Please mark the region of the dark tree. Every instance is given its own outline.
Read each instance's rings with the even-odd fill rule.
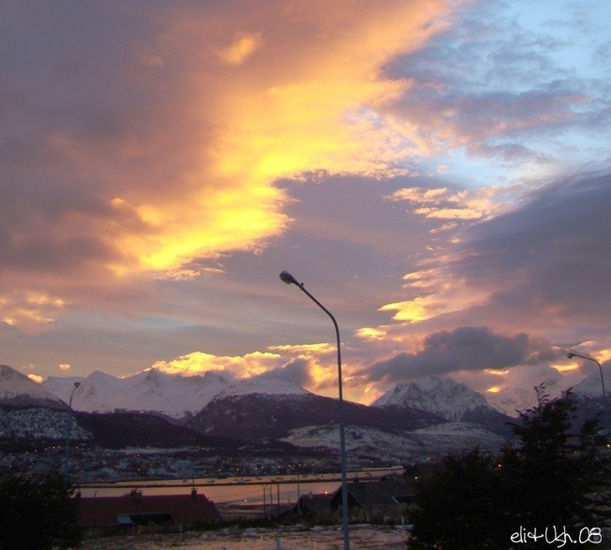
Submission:
[[[599,506],[598,495],[604,490],[609,478],[609,454],[606,450],[606,439],[601,433],[598,418],[588,419],[580,425],[576,424],[579,402],[576,396],[569,390],[561,398],[549,400],[542,387],[537,387],[538,405],[520,414],[519,422],[512,426],[519,444],[504,448],[501,459],[511,514],[519,524],[527,528],[543,529],[547,526],[569,527],[592,526],[603,520],[603,508]]]
[[[499,501],[502,490],[502,481],[496,459],[476,449],[466,454],[446,457],[440,467],[417,485],[415,500],[416,508],[412,516],[413,523],[411,548],[433,548],[472,550],[502,548],[502,542],[506,540],[503,528],[505,521],[499,508]]]
[[[72,496],[72,489],[59,474],[50,474],[42,476],[24,476],[10,475],[0,478],[0,550],[44,550],[54,548],[73,548],[79,544],[81,537],[76,521],[78,503]]]
[[[601,526],[608,516],[610,466],[610,455],[597,418],[577,423],[579,400],[569,391],[553,401],[547,398],[542,387],[538,387],[538,405],[521,413],[518,422],[512,426],[516,441],[503,449],[498,458],[492,459],[476,450],[466,454],[446,458],[437,471],[420,483],[416,496],[416,508],[412,518],[414,524],[410,547],[444,549],[508,548],[512,546],[511,535],[520,529],[544,531],[546,527],[578,533],[581,527]],[[520,543],[520,548],[529,548],[527,544]]]

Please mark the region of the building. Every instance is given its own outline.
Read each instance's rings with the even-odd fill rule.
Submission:
[[[331,511],[330,503],[331,495],[327,494],[314,494],[310,493],[301,496],[292,510],[300,515],[313,516],[317,516]]]
[[[408,504],[413,501],[414,495],[414,488],[412,482],[404,476],[395,474],[385,476],[378,480],[368,480],[364,481],[356,480],[347,483],[348,503],[349,508],[355,507],[365,509],[382,506],[391,506],[395,505]],[[342,501],[341,485],[333,494],[330,501],[331,507],[335,509],[341,507]]]
[[[140,491],[134,490],[128,494],[116,497],[79,497],[78,522],[79,527],[113,527],[143,525],[173,525],[182,527],[192,525],[213,524],[218,521],[218,513],[214,503],[194,489],[191,494],[175,495],[157,495],[145,496]]]

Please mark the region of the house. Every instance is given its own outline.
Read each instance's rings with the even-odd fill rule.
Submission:
[[[303,515],[310,516],[316,516],[331,510],[330,504],[331,498],[331,494],[314,494],[310,493],[301,496],[293,509],[293,512]]]
[[[81,527],[111,527],[141,525],[174,525],[179,526],[205,524],[214,524],[218,519],[218,513],[214,503],[193,489],[191,494],[173,495],[143,495],[141,491],[134,490],[128,494],[116,497],[79,497],[78,524]]]
[[[414,488],[411,480],[401,475],[394,474],[385,476],[378,480],[365,480],[367,481],[356,480],[348,482],[347,487],[349,508],[357,507],[363,509],[381,506],[390,506],[404,504],[408,504],[413,501],[414,495]],[[333,494],[330,501],[331,507],[336,509],[342,505],[342,491],[340,486]]]

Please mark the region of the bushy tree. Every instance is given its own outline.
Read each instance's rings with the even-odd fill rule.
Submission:
[[[463,455],[447,457],[436,471],[420,483],[417,490],[411,544],[412,548],[466,549],[512,547],[511,535],[521,528],[542,533],[546,528],[568,529],[575,533],[582,527],[601,526],[606,512],[600,501],[608,498],[609,482],[609,453],[597,418],[588,419],[580,425],[576,424],[578,400],[570,391],[553,400],[548,399],[542,386],[537,391],[538,405],[521,413],[518,422],[511,426],[516,437],[513,445],[506,446],[497,458],[488,457],[476,450]],[[519,546],[526,549],[530,541],[523,541]]]
[[[603,510],[598,505],[596,496],[604,486],[609,476],[609,455],[606,451],[606,439],[601,433],[597,417],[588,419],[580,426],[575,424],[578,408],[578,398],[569,390],[560,399],[549,400],[544,391],[544,387],[537,387],[538,404],[534,408],[521,412],[519,422],[512,426],[519,444],[504,448],[500,459],[512,516],[521,525],[528,529],[556,526],[579,527],[603,520]]]
[[[54,548],[73,548],[79,544],[81,537],[76,521],[78,503],[72,496],[72,487],[59,475],[54,473],[41,476],[23,476],[11,475],[0,477],[0,550],[44,550]]]
[[[483,453],[476,449],[466,454],[446,457],[440,467],[417,485],[416,500],[417,507],[412,516],[413,527],[411,548],[429,548],[436,544],[438,548],[472,550],[502,548],[502,543],[506,538],[503,530],[504,520],[499,509],[499,499],[502,489],[498,465],[494,457]]]

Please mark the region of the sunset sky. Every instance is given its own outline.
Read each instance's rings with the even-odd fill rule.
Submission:
[[[591,374],[592,365],[567,360],[569,347],[611,361],[611,36],[610,1],[431,0],[155,1],[0,0],[0,361],[36,378],[87,375],[96,369],[122,377],[153,366],[187,375],[222,369],[241,379],[271,370],[320,394],[336,395],[334,332],[328,318],[296,288],[281,284],[279,271],[288,270],[335,313],[342,332],[346,395],[367,404],[393,384],[430,374],[450,374],[480,390],[501,386],[517,365],[549,365],[565,373]]]

